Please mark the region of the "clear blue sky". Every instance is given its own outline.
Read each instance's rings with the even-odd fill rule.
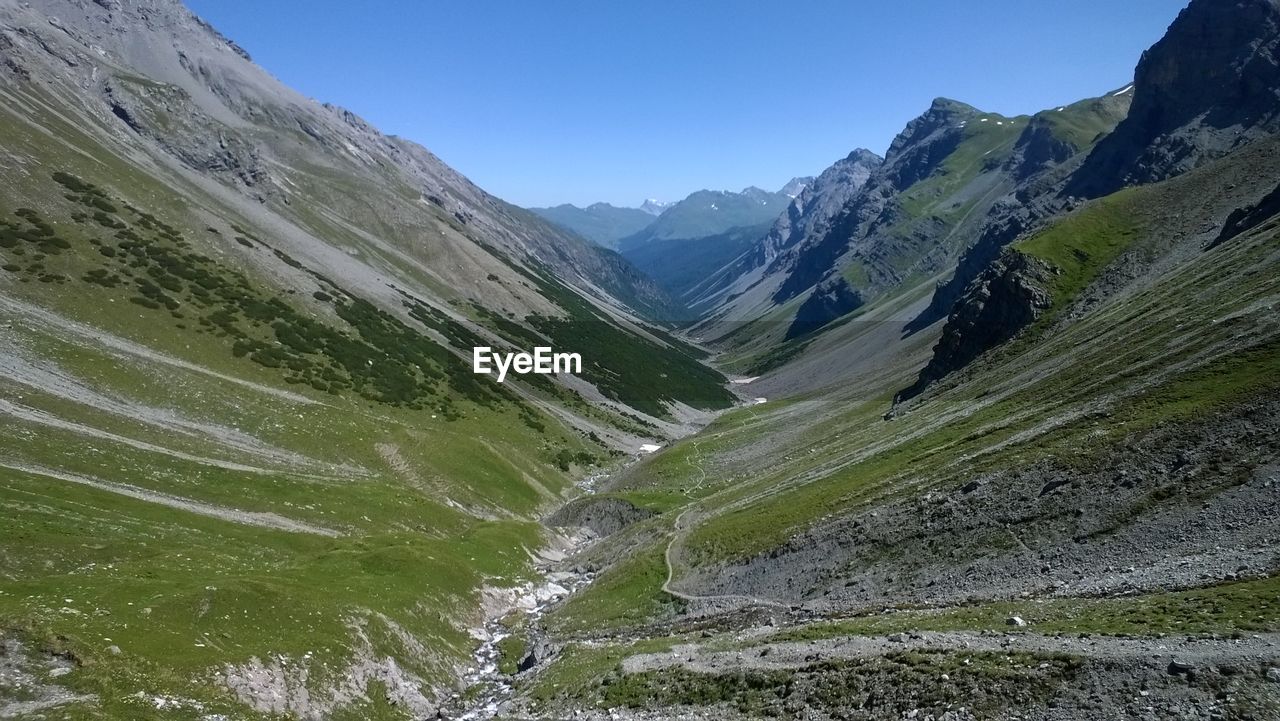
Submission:
[[[647,196],[672,201],[698,189],[778,188],[792,176],[815,174],[857,146],[883,154],[895,134],[939,95],[1005,114],[1027,113],[1098,94],[1128,82],[1142,50],[1158,40],[1186,0],[876,0],[651,0],[643,3],[618,0],[379,0],[362,4],[343,0],[187,0],[190,7],[248,50],[267,70],[307,95],[351,109],[383,130],[420,142],[490,192],[523,206],[597,201],[636,206]]]

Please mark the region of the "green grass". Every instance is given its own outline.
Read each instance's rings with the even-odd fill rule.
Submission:
[[[1052,133],[1058,139],[1082,150],[1090,147],[1102,136],[1112,131],[1127,113],[1127,105],[1108,99],[1085,100],[1064,107],[1062,111],[1054,110],[1040,112],[1036,117],[1049,125]]]
[[[654,332],[666,345],[654,342],[626,330],[594,309],[577,293],[546,273],[518,265],[496,250],[490,250],[526,279],[546,298],[568,311],[568,317],[529,316],[524,320],[559,349],[569,349],[582,355],[582,377],[595,385],[605,396],[655,417],[670,418],[665,403],[677,401],[702,409],[721,409],[730,407],[735,399],[725,386],[726,381],[722,374],[701,362],[702,352],[661,332]]]
[[[1097,277],[1100,272],[1132,245],[1142,232],[1142,222],[1137,209],[1150,200],[1150,189],[1126,189],[1100,200],[1086,208],[1056,223],[1048,229],[1014,245],[1015,249],[1049,264],[1057,271],[1051,281],[1052,306],[1046,317],[1054,317]]]
[[[1079,659],[1062,655],[1020,653],[905,651],[872,658],[816,662],[793,669],[754,669],[722,674],[709,674],[678,667],[608,677],[584,699],[600,708],[667,709],[680,706],[727,707],[748,718],[788,717],[808,713],[842,714],[851,709],[874,707],[880,714],[905,717],[908,712],[932,715],[962,705],[984,718],[1012,710],[1020,712],[1049,700],[1058,686],[1075,676],[1083,662]]]
[[[508,675],[514,675],[518,672],[520,662],[526,657],[528,650],[527,642],[524,637],[518,634],[512,634],[498,641],[497,648],[499,654],[498,663],[498,668],[501,673]]]
[[[332,539],[264,530],[201,517],[70,484],[51,484],[44,478],[0,471],[0,499],[9,518],[0,534],[0,554],[10,560],[0,591],[0,616],[6,626],[75,654],[85,668],[75,677],[85,690],[112,696],[112,689],[133,689],[226,701],[224,695],[200,682],[208,668],[281,654],[297,660],[308,656],[315,680],[340,675],[358,649],[348,625],[352,619],[365,619],[375,627],[387,617],[429,645],[434,656],[420,657],[385,645],[375,652],[395,654],[405,667],[432,680],[446,674],[448,659],[465,655],[472,642],[440,608],[468,608],[475,589],[487,578],[519,579],[525,572],[524,548],[538,545],[538,529],[533,524],[479,523],[449,539],[432,539],[416,533],[383,533]],[[124,650],[119,658],[106,653],[111,644]],[[25,553],[28,548],[41,548],[38,559]]]
[[[540,671],[526,688],[532,698],[541,702],[547,702],[555,699],[578,698],[592,690],[605,676],[614,671],[624,658],[641,653],[654,653],[669,650],[680,638],[653,638],[629,643],[618,643],[587,646],[580,643],[571,643],[556,657],[550,666]]]
[[[996,167],[1006,159],[1019,135],[1029,121],[1027,117],[1008,118],[994,114],[980,114],[969,119],[963,132],[964,138],[933,174],[912,186],[903,193],[901,203],[908,218],[916,219],[934,216],[949,220],[960,219],[972,208],[972,204],[947,204],[956,193],[987,170]]]
[[[814,447],[813,464],[783,464],[740,485],[739,498],[758,492],[762,498],[711,517],[690,533],[682,558],[696,564],[746,558],[784,543],[792,535],[836,513],[846,513],[894,493],[915,493],[972,478],[981,473],[1046,458],[1096,458],[1125,437],[1154,425],[1186,421],[1275,388],[1277,350],[1270,340],[1248,349],[1250,315],[1215,323],[1234,309],[1250,307],[1276,291],[1274,275],[1246,271],[1273,262],[1274,237],[1203,260],[1088,322],[1074,324],[1051,336],[1042,334],[1037,342],[1015,342],[995,353],[982,380],[941,396],[888,425],[870,415],[861,427],[848,426],[836,442]],[[1144,189],[1120,193],[1080,212],[1019,246],[1019,251],[1036,254],[1062,270],[1052,281],[1056,313],[1067,306],[1114,258],[1134,245],[1144,221],[1132,212],[1136,194],[1156,191]],[[1073,353],[1071,364],[1049,364],[1044,376],[1007,396],[986,397],[1004,378],[1064,353]],[[1055,423],[1033,436],[1018,436],[1072,408],[1096,398],[1106,399],[1110,415]],[[852,448],[877,449],[826,471],[816,470],[840,448]],[[931,421],[948,413],[958,414],[943,424]],[[811,475],[816,479],[789,486],[788,482]],[[717,505],[725,508],[733,497],[720,497]],[[1203,329],[1186,336],[1188,328]]]
[[[682,602],[662,592],[661,587],[666,578],[666,568],[663,554],[664,546],[659,544],[638,551],[635,555],[604,572],[589,588],[571,598],[548,619],[549,626],[560,633],[595,632],[635,625],[676,613]]]
[[[56,683],[100,697],[100,707],[67,710],[67,718],[199,718],[197,711],[155,710],[150,694],[199,700],[205,713],[256,719],[215,680],[225,666],[279,657],[308,666],[311,691],[322,694],[363,653],[387,659],[430,684],[448,684],[475,644],[463,628],[475,623],[481,587],[513,585],[529,579],[529,551],[544,544],[538,518],[570,484],[570,467],[596,457],[601,446],[499,387],[477,387],[464,360],[429,338],[438,332],[455,345],[474,340],[460,324],[413,306],[404,317],[385,312],[273,246],[276,240],[199,190],[151,178],[64,120],[53,100],[32,89],[22,97],[32,124],[0,109],[6,148],[60,174],[0,179],[0,282],[6,299],[49,310],[56,322],[18,313],[6,331],[9,350],[59,379],[50,385],[0,380],[0,397],[80,430],[5,416],[0,458],[215,506],[225,512],[268,513],[340,532],[339,538],[281,531],[198,514],[32,473],[0,467],[0,630],[23,637],[36,654],[65,651],[81,665]],[[366,699],[334,715],[341,718],[402,718],[373,683]],[[113,349],[95,340],[138,345],[173,362]],[[263,468],[263,473],[223,468],[175,453]],[[278,285],[275,272],[290,274],[293,291]],[[355,234],[324,236],[340,248]],[[405,644],[402,631],[423,645]]]

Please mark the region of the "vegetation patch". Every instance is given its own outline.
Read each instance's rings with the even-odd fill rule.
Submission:
[[[595,631],[633,626],[678,614],[685,603],[661,590],[667,574],[663,546],[657,545],[639,552],[631,558],[618,564],[604,573],[588,587],[571,598],[548,619],[548,624],[559,632]]]
[[[1126,250],[1139,237],[1143,226],[1137,209],[1149,195],[1149,189],[1131,188],[1109,196],[1056,223],[1044,231],[1014,245],[1017,250],[1047,263],[1057,271],[1051,282],[1052,305],[1042,322],[1054,317],[1094,280],[1100,272]]]

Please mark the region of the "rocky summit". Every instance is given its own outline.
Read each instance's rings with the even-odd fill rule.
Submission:
[[[677,202],[623,207],[590,199],[525,210],[486,191],[424,147],[278,81],[241,44],[177,0],[0,0],[0,719],[135,720],[683,719],[926,720],[1280,720],[1280,0],[1190,0],[1156,43],[1088,96],[1007,116],[942,96],[896,118],[859,95],[861,114],[889,119],[881,153],[841,140],[822,167],[796,167],[742,191],[696,190]],[[765,157],[832,122],[803,94],[889,68],[789,60],[785,88],[740,84],[720,45],[700,75],[651,72],[656,37],[613,43],[651,21],[676,35],[694,16],[669,10],[612,24],[611,53],[645,55],[646,84],[601,84],[629,103],[625,123],[602,104],[599,123],[638,128],[666,116]],[[576,77],[531,89],[510,127],[574,119],[558,104],[600,89]],[[651,159],[615,171],[643,194],[662,149],[706,140],[637,138]],[[775,109],[785,90],[790,126],[737,133],[733,108]],[[710,132],[655,99],[687,96],[725,109]],[[490,93],[485,63],[429,57],[445,69]],[[475,124],[471,104],[432,95],[431,113]],[[565,51],[526,16],[520,36]],[[422,36],[428,54],[466,23]],[[507,10],[497,9],[482,30],[500,37]],[[787,39],[774,32],[765,51],[782,58]],[[498,180],[529,173],[509,156]],[[370,31],[353,17],[347,41]]]

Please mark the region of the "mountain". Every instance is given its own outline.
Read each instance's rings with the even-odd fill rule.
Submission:
[[[488,194],[418,144],[382,133],[349,111],[309,100],[268,75],[244,51],[173,0],[0,2],[0,416],[0,497],[6,509],[0,537],[0,716],[30,716],[47,708],[88,718],[312,718],[441,713],[473,657],[476,631],[527,593],[534,555],[566,540],[537,523],[593,468],[690,431],[696,420],[736,402],[720,373],[701,363],[702,352],[645,318],[671,317],[671,299],[621,257]],[[472,350],[481,345],[503,352],[546,346],[582,354],[581,373],[494,378],[472,372]]]
[[[793,199],[800,195],[808,185],[814,181],[813,177],[798,177],[788,181],[779,192]]]
[[[653,214],[646,210],[631,208],[619,208],[606,203],[595,203],[584,208],[567,204],[546,208],[529,208],[532,212],[601,246],[616,250],[621,239],[641,231],[653,221]]]
[[[680,238],[651,241],[627,251],[624,256],[643,273],[682,302],[704,292],[708,284],[708,274],[731,263],[753,248],[769,230],[769,224],[731,228],[720,234],[690,239]],[[697,316],[691,313],[686,315],[686,320]]]
[[[629,251],[657,240],[693,239],[719,235],[731,229],[753,226],[772,221],[792,199],[782,190],[773,193],[749,186],[740,192],[702,190],[694,193],[669,207],[648,226],[637,233],[622,239],[619,243],[619,249],[624,255]],[[791,181],[787,186],[792,188],[797,181]]]
[[[1280,85],[1280,7],[1270,0],[1258,0],[1238,4],[1241,22],[1221,23],[1223,6],[1213,3],[1192,3],[1181,13],[1168,34],[1142,56],[1135,73],[1135,82],[1112,95],[1133,95],[1133,108],[1111,133],[1102,138],[1076,171],[1058,185],[1041,190],[1044,197],[1018,210],[1022,217],[993,224],[961,260],[954,275],[936,294],[922,320],[930,321],[946,313],[971,314],[976,301],[971,287],[992,263],[1024,265],[1022,258],[1000,258],[1002,249],[1046,218],[1051,218],[1068,207],[1072,196],[1100,197],[1129,185],[1161,180],[1193,169],[1260,139],[1271,138],[1280,128],[1280,95],[1269,89]],[[908,394],[915,392],[1031,323],[1040,313],[1022,309],[1026,316],[1015,322],[1002,322],[1000,332],[979,343],[972,332],[961,332],[964,322],[953,316],[940,349]]]
[[[1231,6],[1211,3],[1193,3],[1184,9],[1168,34],[1145,53],[1136,70],[1131,111],[1115,132],[1101,142],[1064,192],[1088,198],[1107,194],[1127,185],[1157,181],[1190,170],[1257,139],[1271,136],[1280,126],[1275,107],[1280,96],[1278,58],[1280,54],[1280,30],[1275,3],[1268,0],[1243,0]],[[1232,22],[1224,22],[1223,13],[1233,13]]]
[[[975,242],[994,227],[1027,213],[1027,198],[1043,195],[1040,189],[1059,181],[1125,115],[1132,93],[1112,92],[1100,97],[1026,116],[1011,118],[981,111],[958,101],[939,98],[894,139],[882,163],[864,150],[841,163],[857,169],[856,182],[836,182],[840,191],[786,219],[792,227],[780,226],[743,261],[716,274],[723,281],[713,294],[687,301],[705,314],[695,331],[705,337],[718,337],[737,348],[738,362],[754,372],[761,370],[812,340],[811,335],[836,320],[900,299],[927,294],[940,275],[944,277]]]
[[[728,258],[730,262],[715,269],[711,275],[696,287],[697,294],[687,299],[692,307],[702,310],[712,307],[725,297],[737,295],[759,282],[761,274],[783,253],[800,244],[811,242],[815,236],[825,234],[834,218],[869,179],[872,173],[884,160],[866,149],[857,149],[825,170],[815,179],[809,179],[802,185],[793,183],[791,189],[800,191],[764,233],[739,256]],[[657,277],[651,269],[646,272]]]
[[[1280,475],[1280,83],[1280,0],[1192,0],[1125,83],[1095,97],[1011,118],[942,98],[904,126],[883,157],[858,149],[784,199],[773,217],[705,235],[654,237],[620,255],[491,196],[414,143],[384,135],[351,113],[302,98],[255,66],[244,51],[172,0],[0,2],[0,504],[0,718],[135,719],[760,719],[1268,719],[1277,717]],[[474,347],[508,351],[544,346],[582,354],[582,372],[493,378],[472,372]],[[690,309],[700,317],[678,331],[666,326]]]
[[[639,209],[647,213],[652,216],[659,216],[676,203],[672,202],[664,202],[653,199],[646,199],[641,205]]]
[[[997,117],[953,101],[939,101],[906,129],[834,216],[839,232],[818,232],[774,256],[742,297],[726,292],[692,333],[706,339],[721,331],[720,362],[742,362],[740,383],[761,401],[609,478],[600,497],[579,498],[556,515],[555,523],[596,527],[605,537],[578,557],[603,569],[592,585],[522,631],[556,651],[520,688],[517,708],[549,716],[614,712],[627,719],[695,714],[704,718],[1118,718],[1128,715],[1200,719],[1274,716],[1280,567],[1274,553],[1280,442],[1280,329],[1275,311],[1280,285],[1280,136],[1275,129],[1278,3],[1268,0],[1194,0],[1139,62],[1134,81],[1087,100],[1016,118]],[[713,314],[737,307],[743,324]],[[941,297],[949,313],[931,316]]]

